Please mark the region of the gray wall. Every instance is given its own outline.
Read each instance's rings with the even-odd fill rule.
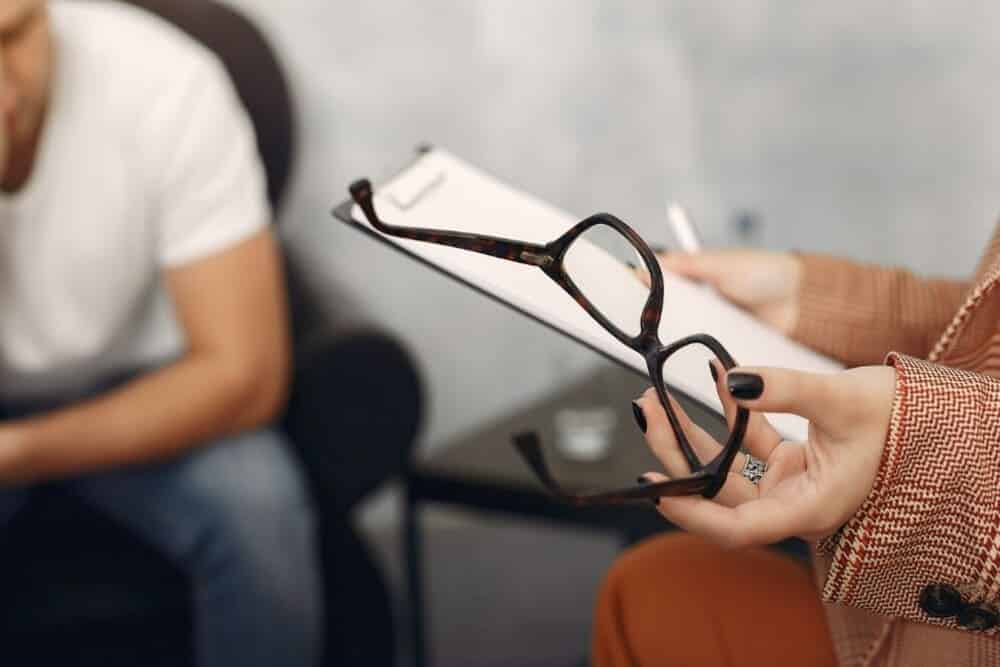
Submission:
[[[579,215],[607,209],[630,221],[652,242],[667,240],[662,219],[668,197],[687,202],[712,244],[736,243],[733,220],[739,211],[752,211],[760,222],[754,242],[771,247],[823,250],[946,274],[969,271],[1000,210],[1000,130],[990,117],[1000,101],[996,80],[1000,57],[994,33],[1000,6],[984,3],[902,3],[880,7],[858,1],[804,4],[777,0],[700,2],[565,0],[549,2],[462,0],[334,2],[315,0],[232,0],[255,17],[280,50],[292,78],[303,116],[299,174],[287,210],[287,232],[320,281],[353,293],[367,315],[406,337],[423,366],[432,400],[425,442],[435,443],[551,388],[596,360],[540,328],[386,251],[326,215],[354,176],[385,177],[420,141],[431,141]],[[471,335],[480,343],[475,347],[458,342]]]

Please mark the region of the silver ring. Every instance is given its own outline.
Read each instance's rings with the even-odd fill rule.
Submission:
[[[753,484],[757,484],[767,471],[767,463],[749,454],[745,454],[745,464],[740,474]]]

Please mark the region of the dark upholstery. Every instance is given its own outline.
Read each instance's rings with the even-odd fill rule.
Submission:
[[[287,265],[295,344],[295,372],[289,404],[282,422],[304,467],[319,514],[321,555],[326,603],[326,665],[391,665],[395,648],[390,597],[382,575],[352,524],[350,510],[362,497],[390,477],[401,472],[410,454],[422,412],[420,381],[408,354],[398,342],[372,329],[340,330],[302,278],[305,270],[289,258]],[[165,559],[110,520],[57,490],[41,488],[6,530],[0,530],[0,665],[180,666],[192,664],[190,588],[184,576]],[[293,110],[285,81],[275,56],[259,32],[234,10],[207,0],[134,0],[137,4],[167,18],[212,48],[225,63],[254,122],[266,169],[271,200],[276,206],[287,184],[294,151]]]

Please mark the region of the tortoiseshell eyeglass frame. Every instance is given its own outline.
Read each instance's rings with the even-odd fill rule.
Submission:
[[[514,445],[541,483],[557,498],[576,506],[646,502],[660,497],[699,494],[710,499],[720,491],[744,438],[750,414],[744,407],[738,408],[730,426],[729,436],[720,453],[708,463],[702,463],[695,453],[668,398],[662,371],[664,363],[677,351],[691,345],[702,345],[716,356],[727,371],[737,365],[726,349],[714,338],[706,334],[691,335],[664,346],[658,335],[664,299],[663,275],[655,255],[645,242],[628,224],[607,213],[599,213],[582,220],[558,238],[544,245],[455,231],[397,226],[382,221],[375,211],[372,185],[368,179],[355,181],[349,188],[350,195],[376,230],[386,235],[449,246],[537,267],[559,285],[595,320],[618,340],[644,357],[651,382],[665,411],[681,451],[692,473],[689,477],[593,493],[582,494],[565,491],[552,476],[545,462],[537,433],[515,435]],[[624,236],[639,253],[650,276],[650,294],[641,314],[639,335],[630,336],[606,318],[580,290],[565,269],[564,260],[571,243],[597,224],[608,226]]]

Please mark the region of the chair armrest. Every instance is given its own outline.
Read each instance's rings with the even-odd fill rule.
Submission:
[[[412,357],[396,340],[383,333],[368,329],[350,333],[322,334],[314,332],[298,351],[291,393],[283,423],[311,481],[315,497],[324,511],[346,512],[365,495],[390,477],[402,473],[412,453],[423,412],[424,394]]]

